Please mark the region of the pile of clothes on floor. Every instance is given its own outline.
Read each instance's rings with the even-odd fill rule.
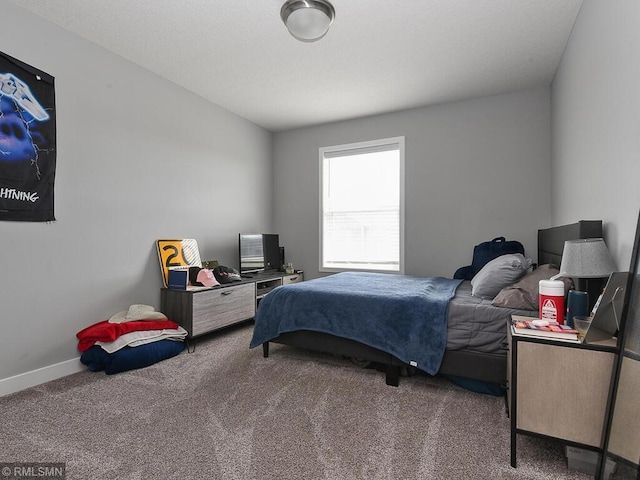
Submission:
[[[109,319],[94,324],[77,333],[78,348],[82,353],[80,360],[91,371],[103,371],[107,374],[113,374],[129,370],[146,367],[158,362],[177,355],[184,350],[187,331],[149,305],[131,305],[127,311],[118,312]]]

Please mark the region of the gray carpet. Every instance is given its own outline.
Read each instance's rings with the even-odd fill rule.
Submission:
[[[504,399],[466,391],[443,379],[419,375],[401,379],[399,389],[385,385],[383,372],[358,368],[349,361],[327,355],[313,354],[274,344],[269,359],[263,359],[261,349],[248,350],[253,325],[246,324],[200,340],[194,353],[185,353],[144,369],[108,376],[103,373],[82,372],[40,386],[0,398],[0,462],[66,462],[67,479],[342,479],[587,479],[593,477],[568,470],[560,443],[523,436],[518,436],[518,469],[509,466],[509,420],[505,414]]]

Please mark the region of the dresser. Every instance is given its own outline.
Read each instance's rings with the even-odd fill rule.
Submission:
[[[282,273],[260,273],[241,281],[214,287],[190,287],[186,290],[169,289],[165,288],[161,289],[161,311],[171,320],[182,326],[188,333],[188,338],[196,337],[228,326],[252,319],[255,315],[259,301],[271,291],[279,286],[303,281],[303,272],[289,275]]]

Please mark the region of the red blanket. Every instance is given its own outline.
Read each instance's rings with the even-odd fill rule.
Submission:
[[[135,331],[174,329],[178,328],[178,324],[169,320],[154,320],[132,321],[121,323],[109,323],[108,320],[104,320],[88,327],[75,334],[79,340],[78,345],[78,349],[82,352],[86,351],[94,345],[96,341],[101,341],[108,342],[113,341],[123,334]]]

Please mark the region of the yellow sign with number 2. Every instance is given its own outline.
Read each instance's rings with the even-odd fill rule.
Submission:
[[[197,243],[195,239],[164,239],[156,241],[157,251],[162,274],[164,287],[167,287],[168,281],[168,271],[173,268],[193,266],[201,267],[202,265]]]

